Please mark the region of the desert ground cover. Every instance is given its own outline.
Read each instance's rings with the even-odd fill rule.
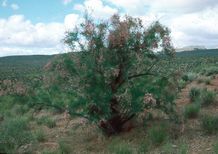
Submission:
[[[107,137],[93,124],[83,118],[75,117],[70,116],[66,110],[61,112],[49,107],[42,108],[38,107],[34,108],[29,107],[26,103],[28,99],[22,96],[10,95],[1,95],[1,120],[0,124],[1,132],[0,148],[2,152],[13,153],[152,153],[156,154],[163,153],[198,153],[218,153],[217,130],[218,124],[217,120],[218,114],[217,94],[218,88],[218,76],[210,70],[211,67],[216,68],[210,63],[205,65],[208,69],[201,68],[202,72],[197,74],[194,66],[192,74],[189,72],[182,76],[180,83],[181,88],[175,101],[178,113],[183,118],[182,123],[176,124],[172,122],[162,113],[155,111],[150,111],[153,116],[147,116],[150,115],[146,110],[139,118],[133,120],[127,124],[130,129],[118,135]],[[205,119],[205,116],[210,117]]]

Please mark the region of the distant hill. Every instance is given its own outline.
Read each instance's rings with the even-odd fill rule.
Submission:
[[[177,48],[176,50],[177,52],[186,51],[199,50],[204,50],[207,48],[204,46],[188,46],[181,48]]]
[[[0,57],[0,65],[15,65],[13,66],[20,65],[32,65],[37,66],[35,65],[40,66],[45,65],[48,61],[49,60],[53,57],[55,56],[49,55],[32,55],[30,56],[12,56],[4,57]]]
[[[0,79],[11,78],[25,78],[23,77],[39,74],[42,70],[43,66],[48,63],[48,61],[52,59],[55,56],[45,55],[34,55],[32,56],[16,56],[0,57]]]
[[[187,51],[176,52],[176,56],[179,57],[211,57],[218,56],[218,49],[199,49],[195,50]]]
[[[0,80],[3,79],[18,78],[22,79],[27,77],[28,78],[32,76],[36,76],[42,72],[42,68],[53,58],[56,57],[53,55],[34,55],[30,56],[16,56],[0,57]],[[186,51],[176,52],[176,57],[217,57],[218,59],[218,49],[194,49],[196,50]]]

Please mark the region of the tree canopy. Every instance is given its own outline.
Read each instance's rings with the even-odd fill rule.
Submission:
[[[158,108],[168,114],[173,112],[173,105],[174,95],[170,86],[172,86],[169,76],[169,72],[165,72],[166,65],[175,52],[170,40],[169,29],[158,22],[155,22],[148,27],[143,26],[141,19],[128,16],[122,18],[118,15],[113,15],[110,20],[104,21],[95,21],[86,16],[83,23],[72,31],[67,32],[64,41],[70,48],[72,53],[65,56],[62,65],[55,65],[60,70],[62,75],[64,74],[67,86],[74,91],[75,97],[69,107],[71,115],[77,115],[85,117],[91,121],[95,122],[105,133],[112,134],[121,132],[124,124],[146,108]],[[150,94],[155,101],[153,104],[145,101],[145,94]]]

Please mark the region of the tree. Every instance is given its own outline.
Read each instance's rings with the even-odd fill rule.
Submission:
[[[170,81],[166,73],[163,65],[167,63],[170,58],[174,55],[174,48],[172,47],[169,35],[169,30],[158,22],[153,23],[150,27],[144,27],[140,19],[127,16],[122,20],[119,15],[113,15],[107,22],[95,22],[86,16],[85,21],[78,27],[67,33],[64,41],[73,52],[64,56],[63,65],[59,65],[59,69],[63,69],[62,74],[66,74],[64,81],[68,81],[67,86],[75,92],[75,98],[69,106],[71,114],[85,117],[91,121],[95,122],[105,133],[109,135],[121,132],[124,124],[146,108],[158,108],[168,114],[173,112],[173,102],[174,96],[169,91]],[[148,103],[143,100],[146,93],[150,93],[155,100],[155,104]]]

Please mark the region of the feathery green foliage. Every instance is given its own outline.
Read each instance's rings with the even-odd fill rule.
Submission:
[[[176,79],[171,76],[172,72],[167,67],[170,59],[174,54],[174,50],[170,43],[169,30],[158,22],[153,23],[149,28],[144,27],[140,19],[127,16],[122,21],[118,15],[113,15],[109,21],[105,22],[95,22],[86,15],[84,24],[83,23],[73,31],[67,33],[64,42],[74,51],[72,54],[64,55],[62,59],[57,62],[54,67],[62,76],[69,89],[73,89],[75,93],[74,101],[69,105],[70,113],[74,115],[82,116],[98,124],[102,130],[108,134],[113,134],[122,131],[122,125],[140,112],[145,108],[153,107],[161,110],[168,114],[174,113],[173,104],[176,92],[171,89],[176,86],[174,82]],[[143,98],[145,93],[151,93],[156,100],[156,104],[143,103]],[[153,52],[158,49],[158,52]]]

